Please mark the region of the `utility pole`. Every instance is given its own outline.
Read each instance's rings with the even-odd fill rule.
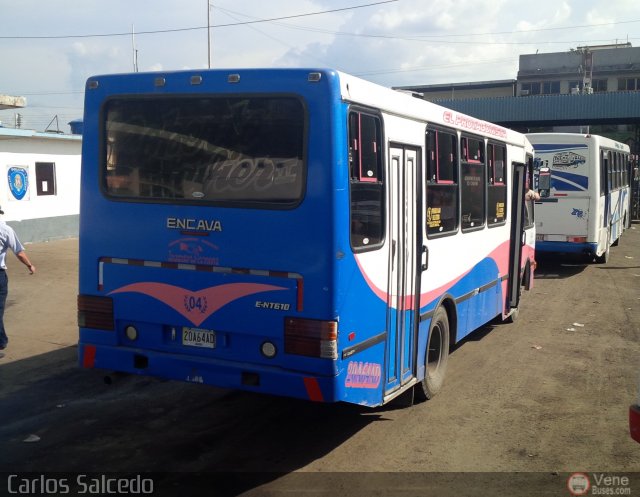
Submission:
[[[133,70],[134,72],[138,72],[138,51],[136,47],[135,40],[135,28],[133,23],[132,26],[132,50],[133,66]]]
[[[588,94],[593,93],[592,81],[593,75],[593,53],[588,47],[583,48],[583,63],[584,67],[583,84],[583,93]]]

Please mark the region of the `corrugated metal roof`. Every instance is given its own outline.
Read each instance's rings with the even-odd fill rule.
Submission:
[[[0,126],[0,140],[4,139],[21,138],[28,138],[51,139],[62,140],[81,141],[83,137],[76,135],[70,135],[61,133],[49,132],[38,132],[34,130],[24,129],[8,128]]]
[[[640,124],[640,91],[634,92],[613,92],[575,95],[552,95],[482,98],[458,100],[442,99],[435,102],[440,105],[487,121],[508,126],[542,126],[586,124]]]
[[[510,87],[515,87],[517,84],[517,80],[513,79],[507,80],[497,80],[491,81],[469,82],[438,84],[405,86],[392,87],[392,89],[401,90],[406,90],[424,93],[454,90],[464,90],[487,89]]]

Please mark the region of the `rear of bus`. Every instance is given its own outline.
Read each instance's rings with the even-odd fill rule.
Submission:
[[[88,79],[85,104],[80,229],[79,362],[83,366],[321,401],[341,400],[334,386],[340,367],[337,351],[336,261],[341,260],[337,233],[348,233],[348,215],[335,207],[339,201],[348,206],[347,176],[341,185],[335,184],[335,170],[347,171],[346,142],[334,139],[330,129],[347,129],[338,85],[329,74],[295,70],[241,70],[99,76]]]
[[[536,252],[544,253],[585,254],[596,255],[598,247],[598,233],[596,225],[597,216],[592,215],[597,209],[599,198],[599,189],[597,179],[592,177],[590,172],[593,167],[594,158],[590,147],[584,136],[563,133],[526,134],[534,148],[536,173],[542,168],[549,168],[551,176],[551,189],[536,202],[535,214],[536,220]]]

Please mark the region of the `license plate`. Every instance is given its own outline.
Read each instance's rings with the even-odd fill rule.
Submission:
[[[182,330],[182,343],[183,345],[207,348],[215,348],[216,344],[216,336],[214,331],[210,330],[196,328],[184,327]]]

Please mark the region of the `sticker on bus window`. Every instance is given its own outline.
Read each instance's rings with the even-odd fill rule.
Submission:
[[[429,207],[427,210],[427,224],[429,228],[436,228],[441,226],[441,207]]]

